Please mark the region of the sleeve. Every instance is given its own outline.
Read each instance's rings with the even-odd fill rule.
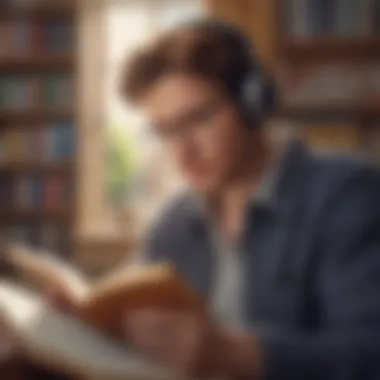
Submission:
[[[283,331],[261,336],[262,342],[267,355],[266,380],[365,380],[380,379],[380,178],[376,172],[365,172],[346,182],[331,200],[324,220],[319,253],[321,257],[317,271],[316,287],[321,309],[321,316],[324,328],[317,332]]]
[[[181,205],[185,200],[186,193],[166,202],[162,207],[148,227],[143,237],[141,246],[131,255],[131,262],[141,264],[168,260],[169,252],[173,250],[172,243],[175,236],[175,232],[177,231],[178,219],[181,219],[182,214]]]

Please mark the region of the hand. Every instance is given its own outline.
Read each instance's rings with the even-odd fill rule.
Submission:
[[[242,378],[257,379],[261,377],[262,356],[259,344],[252,335],[228,330],[219,326],[206,315],[201,313],[177,312],[171,312],[156,310],[146,310],[127,314],[125,318],[125,328],[127,340],[144,354],[185,375],[192,376],[228,376]]]
[[[78,309],[72,302],[69,296],[62,291],[58,289],[47,289],[49,290],[45,291],[44,295],[48,303],[55,308],[69,314],[76,315],[79,313]]]
[[[4,326],[1,326],[0,331],[0,363],[2,363],[6,362],[12,358],[16,352],[16,343],[17,341],[9,330],[9,329]]]

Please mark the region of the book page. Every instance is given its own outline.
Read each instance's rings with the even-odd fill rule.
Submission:
[[[77,270],[72,266],[56,257],[44,251],[34,251],[22,246],[16,245],[10,245],[7,251],[7,259],[21,274],[36,285],[43,287],[45,290],[52,289],[63,292],[72,299],[74,303],[79,304],[82,300],[88,296],[91,287],[89,281]]]
[[[151,363],[133,352],[75,318],[45,306],[43,300],[35,294],[10,282],[2,281],[0,285],[0,311],[7,322],[17,334],[22,350],[32,359],[68,374],[102,377],[109,379],[137,379],[179,380],[178,376],[156,364]]]

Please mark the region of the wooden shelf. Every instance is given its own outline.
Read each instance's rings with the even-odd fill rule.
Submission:
[[[48,53],[44,54],[39,54],[35,56],[15,57],[8,57],[0,58],[0,71],[4,74],[17,72],[21,71],[23,73],[33,71],[47,71],[66,70],[70,70],[74,68],[75,64],[75,60],[73,54],[51,54]]]
[[[22,17],[35,18],[50,18],[72,18],[75,14],[76,7],[74,2],[67,1],[64,5],[64,1],[53,1],[51,0],[49,1],[37,6],[5,6],[0,6],[0,19],[9,19]]]
[[[48,222],[71,223],[73,219],[73,211],[67,208],[61,209],[56,209],[41,208],[37,209],[16,209],[0,210],[0,223],[13,223],[36,222]]]
[[[355,107],[348,105],[341,106],[333,105],[311,105],[309,106],[287,106],[279,110],[276,116],[297,121],[306,121],[343,120],[354,120],[362,122],[369,121],[380,121],[380,105],[359,106]]]
[[[13,110],[8,110],[0,109],[0,123],[5,122],[14,122],[18,121],[27,123],[33,121],[46,121],[55,120],[53,121],[72,120],[75,116],[75,109],[55,109],[41,108],[39,109]]]
[[[75,163],[70,161],[65,162],[61,162],[57,163],[51,162],[44,163],[40,162],[32,163],[34,162],[24,162],[4,163],[0,163],[0,175],[5,172],[9,173],[27,173],[33,174],[37,173],[42,174],[57,174],[61,175],[66,174],[70,174],[74,173],[75,169]]]
[[[285,59],[293,61],[324,61],[333,59],[337,60],[342,59],[359,60],[380,59],[380,38],[353,39],[335,38],[329,37],[331,38],[316,38],[301,40],[284,41],[282,45],[282,53]]]

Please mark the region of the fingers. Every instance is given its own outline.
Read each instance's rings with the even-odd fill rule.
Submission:
[[[63,292],[57,289],[53,289],[51,288],[46,291],[44,296],[48,304],[54,308],[65,312],[71,314],[77,314],[77,309],[73,303],[67,295]]]
[[[2,335],[0,338],[0,363],[2,363],[9,359],[11,357],[12,357],[16,349],[16,343],[12,336],[8,335]]]
[[[201,324],[197,314],[160,311],[145,310],[145,311],[130,313],[126,316],[124,322],[127,338],[131,343],[145,354],[175,369],[182,371],[186,371],[193,366],[198,348]]]

